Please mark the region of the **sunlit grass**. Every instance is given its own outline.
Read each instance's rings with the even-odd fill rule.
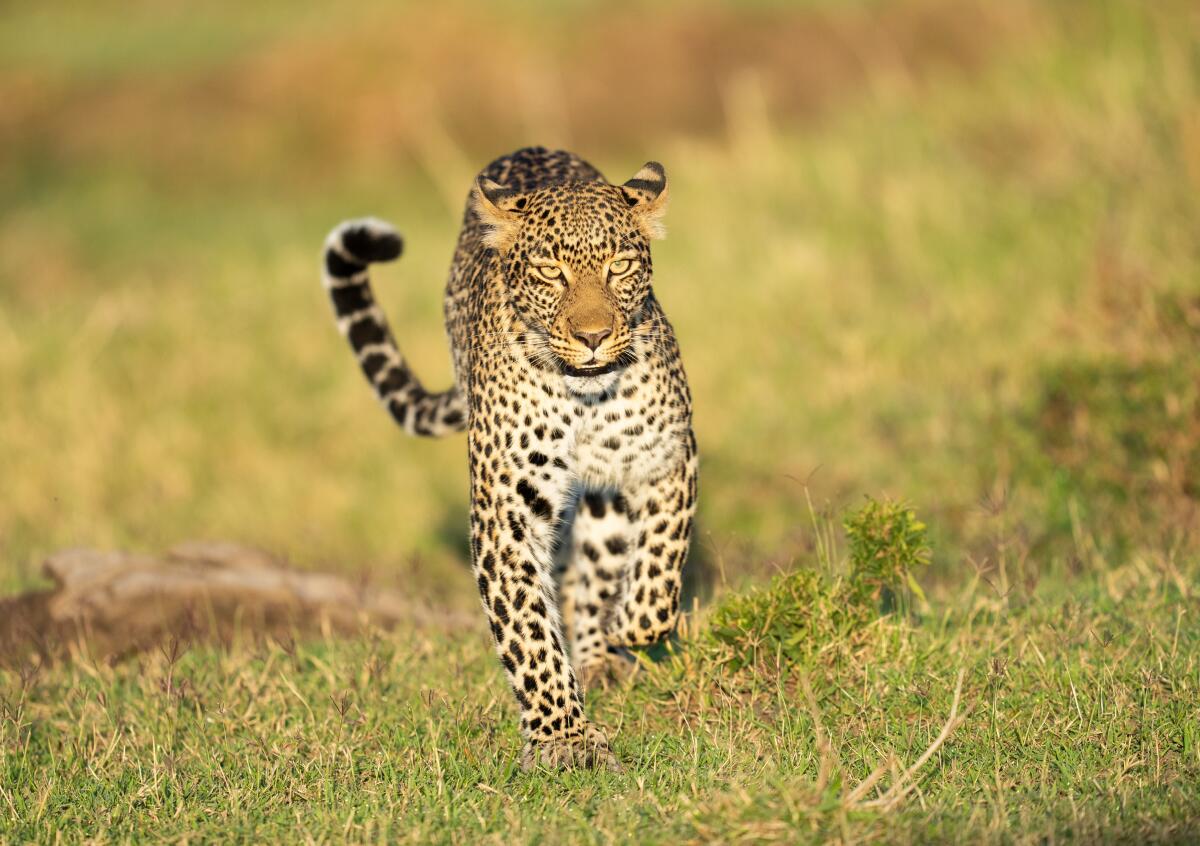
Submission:
[[[1013,37],[967,65],[932,69],[869,53],[837,101],[806,121],[774,108],[770,74],[748,71],[721,89],[732,124],[703,134],[647,133],[634,150],[574,144],[615,180],[655,157],[671,178],[670,238],[655,247],[656,290],[682,339],[703,459],[696,564],[727,592],[794,564],[830,571],[833,516],[868,492],[914,503],[934,548],[917,616],[846,630],[819,626],[837,609],[819,577],[779,584],[817,586],[777,619],[810,622],[815,642],[787,654],[762,648],[752,626],[722,640],[695,622],[677,653],[590,703],[628,767],[625,774],[518,775],[514,710],[482,634],[433,631],[364,632],[361,638],[151,653],[114,665],[88,660],[0,678],[0,842],[107,836],[479,842],[740,841],[879,837],[894,840],[1186,839],[1200,835],[1197,687],[1195,498],[1186,476],[1197,398],[1181,359],[1200,348],[1190,316],[1164,334],[1163,310],[1194,308],[1200,269],[1200,80],[1195,73],[1200,21],[1184,3],[1011,6]],[[333,325],[318,277],[318,246],[334,222],[368,212],[393,220],[407,236],[404,260],[377,273],[377,286],[403,346],[430,388],[449,383],[440,296],[466,190],[481,140],[447,130],[444,150],[379,152],[412,128],[392,114],[354,155],[318,155],[323,138],[272,114],[264,129],[220,95],[166,115],[162,147],[145,140],[154,113],[78,118],[80,135],[38,136],[72,117],[33,112],[37,129],[7,131],[0,180],[0,591],[35,586],[41,557],[68,545],[160,550],[188,537],[229,538],[284,554],[299,566],[367,573],[436,605],[475,607],[465,563],[465,445],[404,439],[371,397]],[[221,7],[182,41],[157,11],[122,34],[117,20],[78,11],[106,44],[50,43],[55,13],[26,8],[3,32],[5,91],[41,96],[19,80],[53,78],[70,93],[119,76],[137,105],[148,67],[190,96],[254,69],[280,93],[313,44],[306,16],[280,28],[275,6],[250,12]],[[960,667],[967,719],[921,770],[915,793],[889,813],[846,799],[879,764],[889,763],[878,798],[944,726]],[[1085,428],[1043,419],[1055,389]],[[770,603],[753,593],[726,603],[751,623]],[[1118,371],[1145,398],[1140,405],[1107,384]],[[1149,496],[1128,507],[1130,492],[1170,490],[1174,512]],[[556,27],[597,10],[586,4],[560,13]],[[1164,420],[1179,431],[1138,434]],[[209,42],[213,19],[230,25]]]
[[[1084,322],[1109,255],[1154,288],[1186,285],[1196,275],[1196,184],[1188,180],[1188,105],[1197,99],[1181,31],[1114,6],[1111,15],[1084,18],[1078,44],[1047,27],[1041,39],[973,79],[914,91],[887,89],[850,103],[818,132],[772,132],[748,149],[709,142],[657,142],[643,153],[666,161],[672,182],[671,236],[657,251],[657,290],[679,330],[694,391],[704,465],[700,531],[715,541],[773,555],[793,544],[806,481],[817,500],[843,503],[867,489],[907,497],[931,513],[943,554],[962,541],[963,513],[1005,476],[1004,459],[978,440],[981,420],[1019,409],[1041,362],[1095,345]],[[440,324],[440,290],[458,218],[421,177],[347,164],[342,182],[279,184],[271,173],[238,189],[165,191],[130,164],[37,166],[12,179],[3,231],[0,285],[0,457],[8,487],[0,527],[8,585],[30,583],[41,554],[66,544],[161,546],[187,536],[229,536],[289,553],[299,561],[403,573],[413,553],[433,557],[435,574],[458,557],[465,471],[460,442],[433,444],[400,439],[371,399],[337,337],[315,278],[315,248],[332,222],[365,211],[391,218],[406,232],[410,249],[400,266],[381,271],[379,285],[404,345],[429,385],[445,384],[450,374]],[[637,160],[598,160],[615,179]]]
[[[105,838],[450,842],[818,842],[869,837],[893,841],[1043,842],[1045,837],[1180,842],[1200,833],[1200,712],[1197,707],[1199,630],[1185,621],[1197,612],[1195,576],[1143,560],[1077,586],[1073,599],[1012,609],[985,584],[963,595],[956,609],[914,625],[858,610],[848,626],[844,614],[856,601],[816,580],[786,579],[722,612],[719,638],[697,625],[666,660],[645,667],[631,684],[592,696],[591,711],[612,730],[625,772],[519,773],[519,740],[499,668],[482,634],[366,631],[357,639],[177,650],[173,645],[114,666],[79,655],[73,664],[35,676],[2,670],[0,802],[6,810],[0,833],[16,841]],[[785,650],[774,641],[776,615],[804,615],[812,640]],[[948,737],[913,775],[902,779],[948,722],[957,673],[965,674],[958,717]],[[857,789],[877,769],[877,783]]]

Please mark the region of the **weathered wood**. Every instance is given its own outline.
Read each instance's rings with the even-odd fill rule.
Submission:
[[[134,652],[172,637],[230,637],[293,630],[354,632],[368,625],[391,627],[401,623],[456,628],[474,625],[472,616],[428,608],[396,592],[329,574],[290,569],[281,560],[263,552],[228,543],[189,542],[160,555],[81,549],[52,554],[42,568],[56,588],[0,601],[0,661],[10,662],[34,651],[50,658],[80,647],[96,657]]]

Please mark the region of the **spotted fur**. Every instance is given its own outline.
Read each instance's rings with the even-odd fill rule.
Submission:
[[[397,422],[412,434],[435,436],[467,429],[471,487],[470,537],[473,569],[495,646],[519,705],[524,767],[618,766],[604,733],[585,718],[580,680],[604,678],[613,653],[656,642],[675,628],[679,611],[681,571],[689,546],[697,491],[697,451],[691,424],[691,399],[672,329],[651,289],[650,239],[661,236],[668,186],[663,168],[653,161],[622,185],[609,184],[596,169],[571,153],[531,148],[497,159],[480,174],[471,192],[446,291],[445,314],[455,370],[455,386],[441,393],[426,392],[405,362],[368,287],[367,264],[397,258],[402,242],[393,228],[374,219],[345,222],[331,233],[325,248],[325,279],[340,330],[346,335],[370,384]]]

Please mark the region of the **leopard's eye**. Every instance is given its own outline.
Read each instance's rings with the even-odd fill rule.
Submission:
[[[632,261],[629,259],[619,259],[610,263],[609,268],[609,274],[613,276],[619,276],[627,272],[632,265]]]
[[[561,267],[552,265],[534,265],[534,271],[538,276],[547,281],[557,281],[561,279],[563,275]]]

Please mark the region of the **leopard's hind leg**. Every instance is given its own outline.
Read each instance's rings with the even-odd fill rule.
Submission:
[[[609,647],[620,648],[651,645],[669,635],[676,627],[680,609],[682,570],[687,556],[695,513],[697,493],[697,459],[695,439],[691,436],[680,459],[659,478],[628,492],[628,512],[632,530],[629,559],[623,571],[618,595],[605,619],[605,636]]]
[[[610,650],[604,628],[605,620],[611,615],[630,556],[633,540],[628,503],[622,495],[612,490],[584,492],[578,501],[569,535],[562,538],[560,603],[576,675],[585,689],[607,681],[624,662]]]

